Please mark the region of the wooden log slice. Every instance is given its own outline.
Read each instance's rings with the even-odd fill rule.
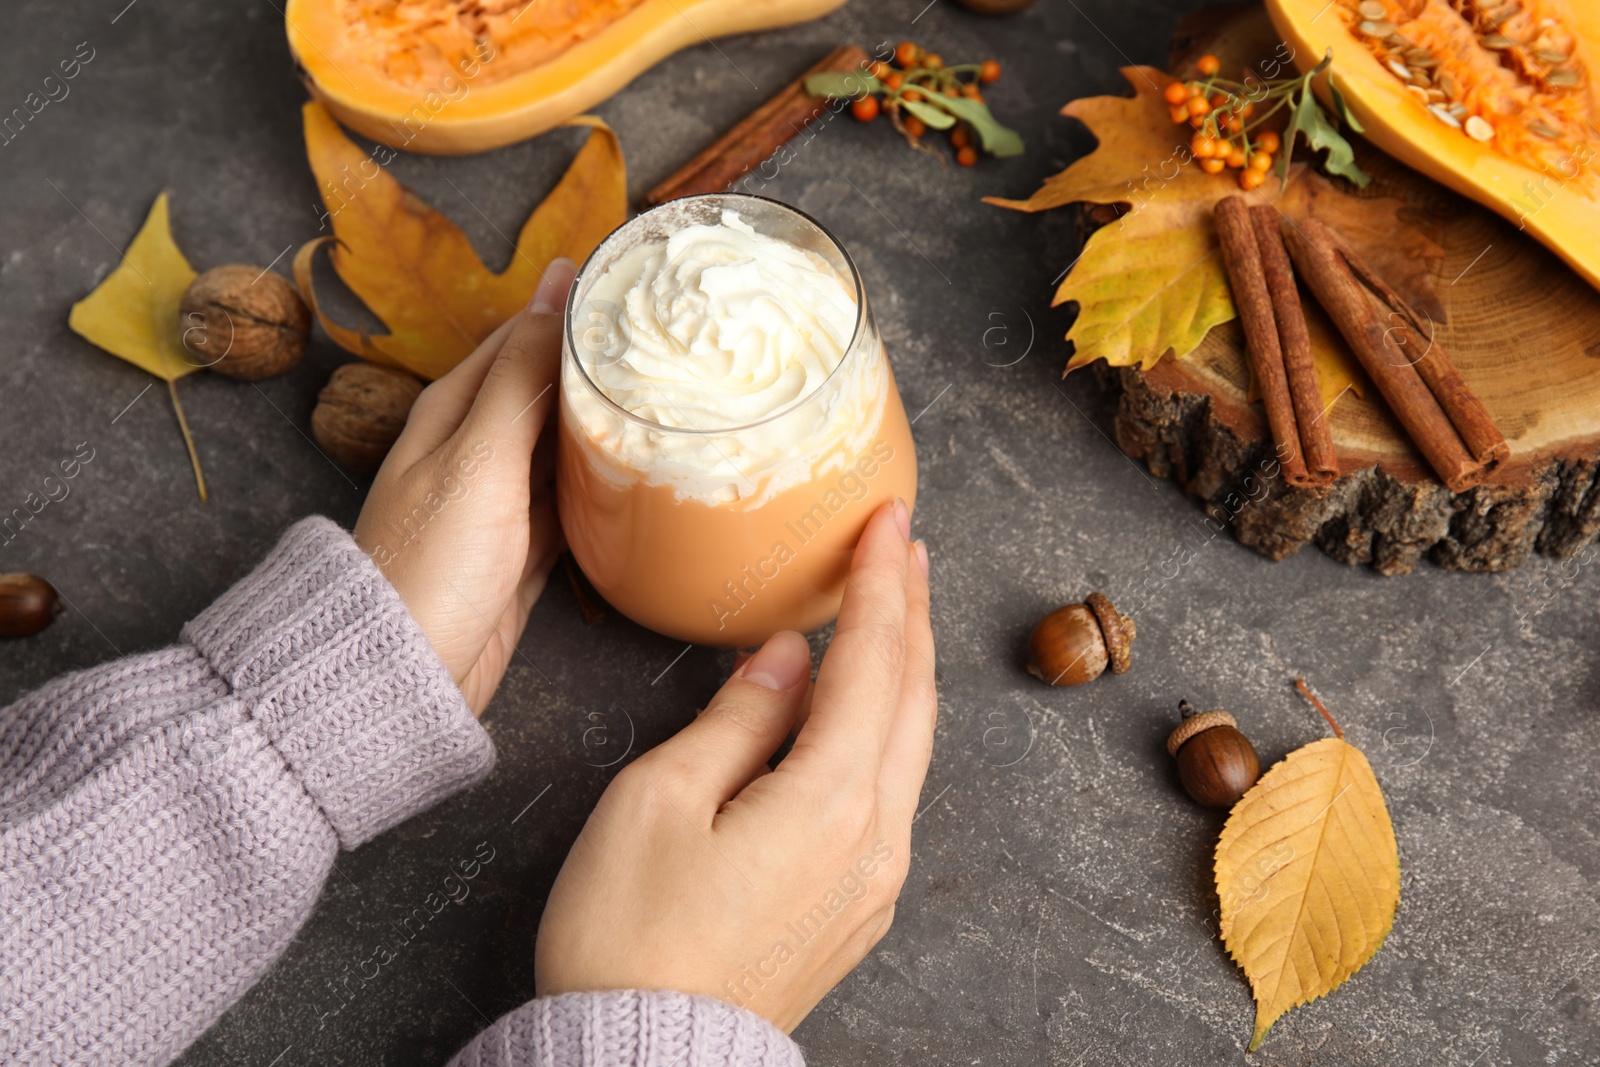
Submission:
[[[1511,445],[1511,458],[1485,485],[1453,494],[1433,475],[1369,382],[1337,401],[1330,419],[1342,477],[1326,490],[1291,489],[1273,477],[1264,496],[1259,488],[1273,453],[1264,414],[1249,398],[1249,372],[1238,320],[1213,329],[1195,352],[1179,360],[1167,359],[1148,372],[1095,364],[1100,381],[1120,395],[1114,435],[1123,451],[1204,501],[1212,519],[1230,528],[1240,542],[1275,560],[1287,557],[1311,540],[1340,562],[1369,564],[1382,574],[1409,573],[1424,556],[1451,570],[1499,571],[1518,566],[1534,551],[1565,558],[1583,549],[1600,529],[1600,295],[1557,259],[1509,223],[1359,143],[1359,163],[1375,179],[1364,195],[1397,197],[1409,204],[1411,216],[1446,252],[1433,273],[1449,319],[1437,325],[1436,341],[1446,348]],[[1216,33],[1196,33],[1192,23],[1180,28],[1179,45],[1188,51],[1216,41]],[[1109,220],[1106,209],[1087,209],[1082,216],[1089,228]],[[1231,21],[1221,31],[1234,38],[1251,28]],[[1257,18],[1270,36],[1270,24],[1259,8],[1243,18]]]

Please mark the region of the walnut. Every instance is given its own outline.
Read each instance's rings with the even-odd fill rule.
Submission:
[[[329,456],[360,475],[375,473],[404,427],[410,410],[423,387],[422,382],[405,371],[363,362],[340,365],[320,393],[311,420],[314,437]]]
[[[281,275],[247,265],[235,264],[219,267],[199,275],[186,290],[180,302],[180,325],[184,347],[201,363],[217,373],[236,380],[257,381],[290,371],[302,358],[311,329],[311,314],[295,285]]]

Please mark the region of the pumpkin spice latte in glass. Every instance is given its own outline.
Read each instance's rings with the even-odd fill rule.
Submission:
[[[724,646],[754,646],[781,629],[811,630],[837,615],[853,550],[871,512],[897,495],[914,505],[917,471],[909,425],[855,265],[839,243],[813,219],[773,200],[738,194],[711,194],[672,201],[634,219],[610,235],[583,265],[569,295],[561,376],[557,507],[571,552],[595,588],[619,611],[648,628],[685,641]]]

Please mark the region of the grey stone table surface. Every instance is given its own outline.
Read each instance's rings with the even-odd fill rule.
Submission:
[[[1249,989],[1216,938],[1208,857],[1221,821],[1186,801],[1162,745],[1179,698],[1234,711],[1269,762],[1325,732],[1288,683],[1303,675],[1319,688],[1373,761],[1390,803],[1403,861],[1403,902],[1386,948],[1336,995],[1286,1016],[1253,1063],[1570,1064],[1600,1062],[1596,709],[1600,678],[1599,567],[1543,563],[1499,576],[1422,571],[1388,580],[1308,552],[1276,565],[1201,527],[1196,505],[1130,463],[1107,438],[1113,410],[1087,374],[1060,382],[1068,311],[1048,308],[1052,282],[1077,252],[1067,214],[1029,218],[980,205],[981,194],[1023,195],[1093,144],[1058,108],[1075,95],[1123,91],[1119,65],[1160,61],[1187,0],[1043,0],[1017,19],[984,21],[943,0],[858,1],[813,24],[698,46],[667,60],[597,110],[620,132],[635,198],[834,44],[915,38],[953,58],[999,57],[1007,70],[988,98],[1029,140],[1023,158],[959,169],[907,150],[884,124],[828,123],[763,190],[822,218],[858,257],[914,424],[922,485],[915,523],[932,548],[942,713],[909,875],[893,932],[795,1033],[814,1064],[1240,1064],[1252,1021]],[[0,49],[0,113],[22,106],[61,59],[93,49],[76,80],[0,148],[0,381],[0,512],[21,505],[57,461],[85,443],[94,454],[70,488],[0,547],[0,568],[45,574],[72,605],[42,636],[0,646],[0,701],[64,671],[159,645],[257,560],[291,521],[313,512],[352,524],[366,489],[307,443],[314,394],[344,355],[320,338],[299,369],[256,387],[198,374],[180,387],[214,495],[199,503],[163,388],[69,333],[66,311],[115,265],[158,191],[171,189],[176,237],[196,266],[278,261],[318,228],[292,70],[276,0],[12,0]],[[546,892],[585,816],[621,762],[680,728],[730,668],[732,654],[670,642],[615,616],[584,628],[570,587],[558,580],[536,607],[518,658],[484,719],[500,751],[492,778],[338,861],[315,915],[274,970],[184,1056],[185,1065],[439,1064],[490,1019],[532,996],[532,943]],[[506,240],[569,160],[580,135],[567,130],[473,159],[400,158],[392,170],[461,225],[496,269],[510,260]],[[1022,672],[1023,639],[1043,611],[1093,590],[1141,588],[1133,671],[1070,692],[1048,689]],[[495,857],[470,889],[370,981],[355,977],[358,963],[482,841]]]

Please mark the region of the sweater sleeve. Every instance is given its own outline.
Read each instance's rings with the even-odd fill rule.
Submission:
[[[316,517],[294,526],[262,564],[183,630],[180,644],[57,679],[0,712],[0,1060],[9,1064],[91,1063],[153,1065],[172,1060],[264,974],[308,917],[338,848],[355,846],[489,773],[493,746],[393,589],[343,529]]]
[[[805,1067],[800,1050],[789,1037],[759,1016],[716,999],[673,992],[616,991],[597,993],[575,993],[533,1000],[501,1017],[457,1054],[449,1067]]]

